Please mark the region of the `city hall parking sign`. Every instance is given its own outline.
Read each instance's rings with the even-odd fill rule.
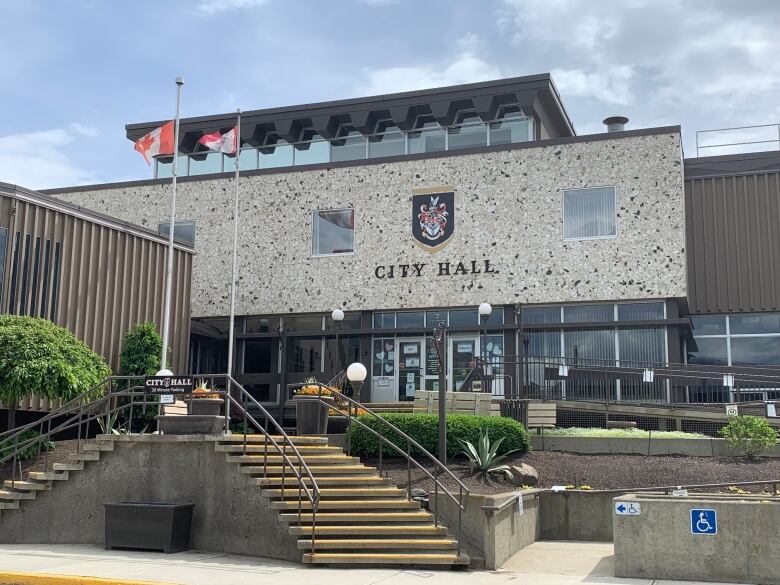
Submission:
[[[435,190],[421,190],[413,192],[412,203],[412,215],[411,220],[412,234],[417,245],[429,252],[434,253],[444,248],[451,240],[455,227],[455,209],[454,192],[443,189],[441,191]]]

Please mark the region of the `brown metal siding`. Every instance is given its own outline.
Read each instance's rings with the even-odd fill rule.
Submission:
[[[780,172],[689,179],[685,180],[689,304],[691,313],[710,313],[775,311],[780,310]]]
[[[160,326],[162,320],[167,249],[165,242],[99,223],[78,215],[15,198],[10,194],[0,194],[0,227],[8,227],[8,248],[5,265],[5,280],[0,297],[0,313],[27,314],[39,316],[45,302],[47,318],[51,316],[51,308],[54,301],[55,322],[69,329],[95,351],[103,355],[113,370],[118,370],[122,339],[127,330],[138,323],[152,321]],[[175,371],[186,371],[188,364],[192,252],[177,248],[174,255],[174,271],[171,343],[173,350],[172,361]],[[12,304],[10,296],[13,243],[17,232],[21,233],[20,263],[24,260],[26,236],[30,236],[30,265],[26,296],[22,299],[22,280],[21,265],[17,277],[16,298]],[[54,253],[57,242],[61,245],[58,287],[53,284]],[[37,289],[32,281],[36,241],[40,251]],[[46,240],[50,242],[50,270],[43,271]],[[49,285],[45,286],[45,272],[50,276]]]

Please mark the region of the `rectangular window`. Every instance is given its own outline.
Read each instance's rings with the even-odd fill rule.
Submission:
[[[258,340],[246,340],[244,347],[244,362],[243,373],[271,373],[276,369],[272,359],[274,356],[273,346],[277,341],[274,339],[262,339]]]
[[[358,132],[354,131],[347,136],[332,140],[331,145],[331,161],[344,161],[366,159],[366,137]]]
[[[617,233],[616,218],[616,194],[614,186],[593,188],[564,190],[563,211],[564,239],[582,239],[615,237]]]
[[[372,362],[372,368],[373,376],[377,377],[388,376],[393,376],[395,373],[395,338],[374,338],[374,344]]]
[[[22,278],[20,300],[20,309],[19,314],[26,315],[27,307],[28,288],[30,276],[30,268],[31,244],[32,234],[26,234],[24,248],[24,258],[21,269],[21,274]]]
[[[38,298],[40,274],[41,248],[41,237],[35,237],[35,246],[32,266],[31,297],[29,313],[30,316],[38,316]]]
[[[752,334],[775,333],[780,333],[780,313],[775,313],[771,314],[735,315],[729,316],[730,324],[730,334]]]
[[[716,315],[714,316],[691,317],[691,321],[694,336],[705,335],[726,335],[726,317],[722,315]]]
[[[447,325],[448,311],[446,310],[437,310],[433,311],[426,311],[426,328],[433,328],[440,323]]]
[[[638,327],[636,328],[618,329],[619,350],[621,366],[626,367],[641,367],[645,362],[661,363],[665,362],[665,329],[661,327]]]
[[[408,133],[408,153],[411,154],[435,152],[445,151],[446,137],[445,130],[439,127],[435,124],[436,127],[431,127],[423,130]]]
[[[298,315],[285,318],[285,324],[288,331],[322,331],[324,327],[322,323],[323,319],[321,315]]]
[[[448,150],[453,150],[466,148],[483,147],[487,145],[487,128],[486,124],[480,123],[468,123],[461,126],[457,126],[449,128],[448,145]]]
[[[294,151],[294,166],[311,164],[326,163],[330,161],[330,143],[320,136],[316,135],[309,141],[303,142],[295,144]]]
[[[3,291],[5,270],[5,264],[7,252],[7,234],[8,232],[6,228],[0,228],[0,299],[2,299],[2,295]]]
[[[50,319],[52,322],[56,322],[58,297],[60,277],[61,261],[61,242],[55,242],[54,265],[51,288],[52,286],[52,293],[50,311]]]
[[[614,305],[609,304],[603,305],[573,305],[564,307],[564,322],[569,323],[580,323],[607,322],[614,321]]]
[[[196,233],[195,222],[196,221],[190,220],[175,221],[174,238],[176,240],[190,245],[194,245]],[[169,235],[169,222],[162,222],[158,224],[158,233],[162,236],[167,238]]]
[[[725,337],[722,338],[696,338],[694,348],[689,342],[687,357],[687,363],[691,364],[728,366],[727,341]]]
[[[273,333],[278,331],[279,327],[279,317],[249,317],[245,319],[245,333],[266,333],[270,332]]]
[[[532,125],[529,118],[523,118],[515,119],[507,118],[490,124],[490,145],[497,145],[523,142],[531,140],[531,133]]]
[[[291,338],[288,342],[289,346],[288,355],[288,371],[299,373],[314,373],[321,372],[322,346],[322,337],[317,336],[315,337],[299,337]]]
[[[615,348],[614,331],[611,329],[593,329],[589,330],[568,330],[564,332],[565,350],[567,358],[577,358],[589,360],[599,360],[614,366],[615,356]]]
[[[354,253],[354,209],[343,209],[341,210],[332,210],[314,211],[313,218],[312,255],[317,256],[345,254]]]
[[[522,322],[528,324],[536,324],[559,323],[561,322],[561,310],[560,306],[554,306],[550,307],[523,307],[522,312]]]
[[[449,326],[453,327],[464,326],[476,327],[479,323],[479,319],[477,309],[455,309],[449,311]]]
[[[731,365],[739,366],[766,365],[775,365],[780,364],[780,337],[776,336],[768,336],[766,337],[732,337],[730,341],[731,343]],[[701,341],[697,339],[697,343]]]
[[[375,313],[373,317],[373,324],[374,328],[383,329],[391,329],[395,328],[395,313]]]
[[[664,319],[664,303],[628,303],[626,304],[618,304],[618,321],[645,320],[659,320]]]
[[[400,312],[396,314],[397,328],[421,328],[425,326],[425,313],[421,311],[414,312]]]
[[[41,297],[41,308],[39,316],[43,318],[46,318],[47,313],[49,290],[51,279],[50,269],[51,267],[51,240],[46,240],[45,246],[43,272],[43,281]],[[0,297],[2,293],[0,289]]]

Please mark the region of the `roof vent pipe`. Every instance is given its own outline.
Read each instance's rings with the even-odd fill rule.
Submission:
[[[627,124],[629,120],[627,117],[621,116],[613,116],[604,119],[603,122],[607,127],[607,132],[611,133],[614,132],[619,132],[625,130],[625,124]]]

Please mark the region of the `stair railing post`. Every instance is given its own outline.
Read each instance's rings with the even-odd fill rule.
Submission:
[[[435,509],[434,513],[435,521],[435,526],[438,527],[438,515],[440,503],[439,496],[439,483],[438,479],[439,467],[437,464],[434,464],[434,477],[435,499]]]
[[[77,453],[81,453],[82,449],[81,438],[82,414],[83,408],[83,399],[79,401],[78,425],[77,436]]]
[[[267,477],[267,468],[268,446],[268,416],[266,413],[265,418],[265,423],[263,431],[264,431],[264,444],[263,467],[263,475]]]
[[[53,460],[51,457],[47,457],[47,467],[49,471],[53,471]],[[51,440],[51,416],[48,420],[48,425],[47,438],[48,436]]]
[[[284,496],[286,477],[287,458],[286,457],[286,448],[287,444],[285,438],[282,441],[282,451],[281,455],[282,471],[281,497],[282,502],[284,500]]]
[[[231,390],[232,378],[229,374],[226,380],[226,393],[224,397],[225,407],[225,413],[224,434],[227,435],[230,433],[230,402]]]
[[[303,482],[302,469],[302,461],[299,457],[298,483],[298,524],[301,528],[301,520],[302,498],[302,486]]]
[[[380,435],[378,440],[379,450],[379,474],[381,478],[383,475],[383,458],[384,444],[382,440],[381,433],[380,431]]]
[[[315,554],[316,534],[316,516],[317,508],[320,500],[313,498],[312,509],[312,543],[311,550],[313,555]]]
[[[348,421],[346,443],[347,441],[347,447],[346,451],[348,456],[351,456],[351,436],[352,414],[352,404],[350,401],[348,404]]]
[[[105,424],[104,428],[106,433],[109,434],[112,432],[110,426],[110,410],[111,400],[109,396],[106,400],[105,419]],[[130,398],[130,404],[129,425],[128,432],[132,430],[133,402],[133,395]]]
[[[462,484],[459,488],[459,496],[458,519],[458,528],[457,537],[458,543],[457,556],[460,557],[461,549],[461,536],[462,522],[463,500],[463,489]]]
[[[411,443],[409,439],[407,439],[407,487],[408,497],[411,501]]]
[[[241,395],[242,397],[243,419],[243,454],[246,455],[247,453],[247,427],[248,423],[247,414],[247,407],[246,392],[242,391]]]

